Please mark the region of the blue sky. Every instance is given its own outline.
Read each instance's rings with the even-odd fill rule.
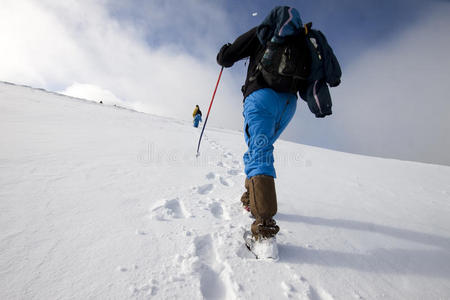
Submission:
[[[220,10],[226,18],[226,24],[222,24],[223,19],[215,20],[204,15],[210,11],[204,10],[196,15],[197,8],[208,1],[193,1],[155,0],[151,1],[139,0],[131,1],[110,1],[108,8],[111,14],[120,20],[130,22],[147,28],[155,26],[154,18],[149,18],[149,11],[160,8],[162,14],[160,18],[156,18],[160,31],[150,30],[146,38],[151,47],[167,43],[179,43],[184,48],[194,54],[198,53],[198,49],[193,48],[189,41],[190,34],[200,35],[207,34],[209,28],[218,29],[224,26],[228,28],[228,33],[236,36],[259,24],[275,5],[288,5],[296,7],[300,12],[304,22],[313,22],[314,26],[327,33],[328,38],[344,64],[359,52],[376,44],[381,41],[394,38],[396,34],[420,21],[435,4],[447,1],[431,0],[350,0],[336,1],[332,0],[298,1],[239,0],[213,1],[214,5],[209,4],[211,10]],[[220,30],[213,33],[216,38],[211,41],[220,45],[225,37]],[[252,12],[258,12],[258,16],[252,16]]]
[[[219,69],[215,61],[216,52],[224,43],[233,41],[238,35],[259,24],[275,5],[289,5],[298,8],[304,22],[312,21],[315,27],[325,33],[341,63],[343,71],[342,86],[331,90],[334,102],[334,115],[324,120],[315,119],[301,100],[296,116],[282,137],[292,141],[349,152],[450,165],[450,149],[448,112],[450,108],[450,61],[447,56],[450,51],[450,1],[386,0],[299,1],[235,0],[220,1],[200,0],[105,0],[99,1],[79,0],[75,1],[39,0],[2,0],[0,12],[0,80],[30,85],[94,100],[102,99],[106,103],[118,103],[146,112],[189,120],[194,104],[207,109]],[[240,130],[242,126],[242,96],[239,89],[245,78],[245,62],[239,62],[224,72],[210,119],[210,125]]]

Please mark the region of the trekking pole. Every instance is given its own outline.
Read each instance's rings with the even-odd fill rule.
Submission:
[[[214,91],[212,97],[207,114],[199,139],[198,144],[196,157],[198,157],[200,155],[199,150],[201,141],[209,115],[213,102],[217,89],[219,84],[224,67],[222,66]]]

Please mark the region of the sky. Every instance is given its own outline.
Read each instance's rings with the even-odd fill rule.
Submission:
[[[296,115],[282,137],[287,140],[341,151],[392,158],[450,165],[450,122],[448,118],[450,107],[450,61],[447,56],[450,51],[450,1],[386,0],[253,1],[247,0],[210,1],[206,0],[133,0],[129,1],[109,0],[94,1],[82,0],[0,0],[0,80],[36,87],[111,104],[117,104],[154,114],[189,120],[196,103],[206,112],[220,69],[214,60],[220,47],[261,22],[275,5],[287,5],[297,7],[304,22],[312,21],[314,26],[325,34],[341,64],[343,74],[341,86],[331,89],[333,100],[333,115],[324,119],[315,119],[305,104],[300,98]],[[241,86],[245,78],[246,62],[242,61],[224,71],[208,123],[208,125],[240,130],[243,123]]]

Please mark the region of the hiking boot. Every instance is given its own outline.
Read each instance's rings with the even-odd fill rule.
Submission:
[[[268,238],[275,236],[278,232],[279,228],[273,218],[277,211],[277,203],[274,179],[273,177],[265,175],[258,175],[251,178],[248,183],[249,187],[250,209],[252,214],[256,219],[251,226],[251,230],[256,239],[261,237]]]

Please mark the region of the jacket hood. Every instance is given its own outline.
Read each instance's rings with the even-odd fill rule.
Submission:
[[[259,40],[261,44],[265,45],[267,41],[273,38],[275,42],[282,42],[285,37],[298,34],[302,31],[303,27],[302,21],[299,13],[295,8],[287,6],[279,6],[274,8],[264,20],[257,28],[257,35]]]

